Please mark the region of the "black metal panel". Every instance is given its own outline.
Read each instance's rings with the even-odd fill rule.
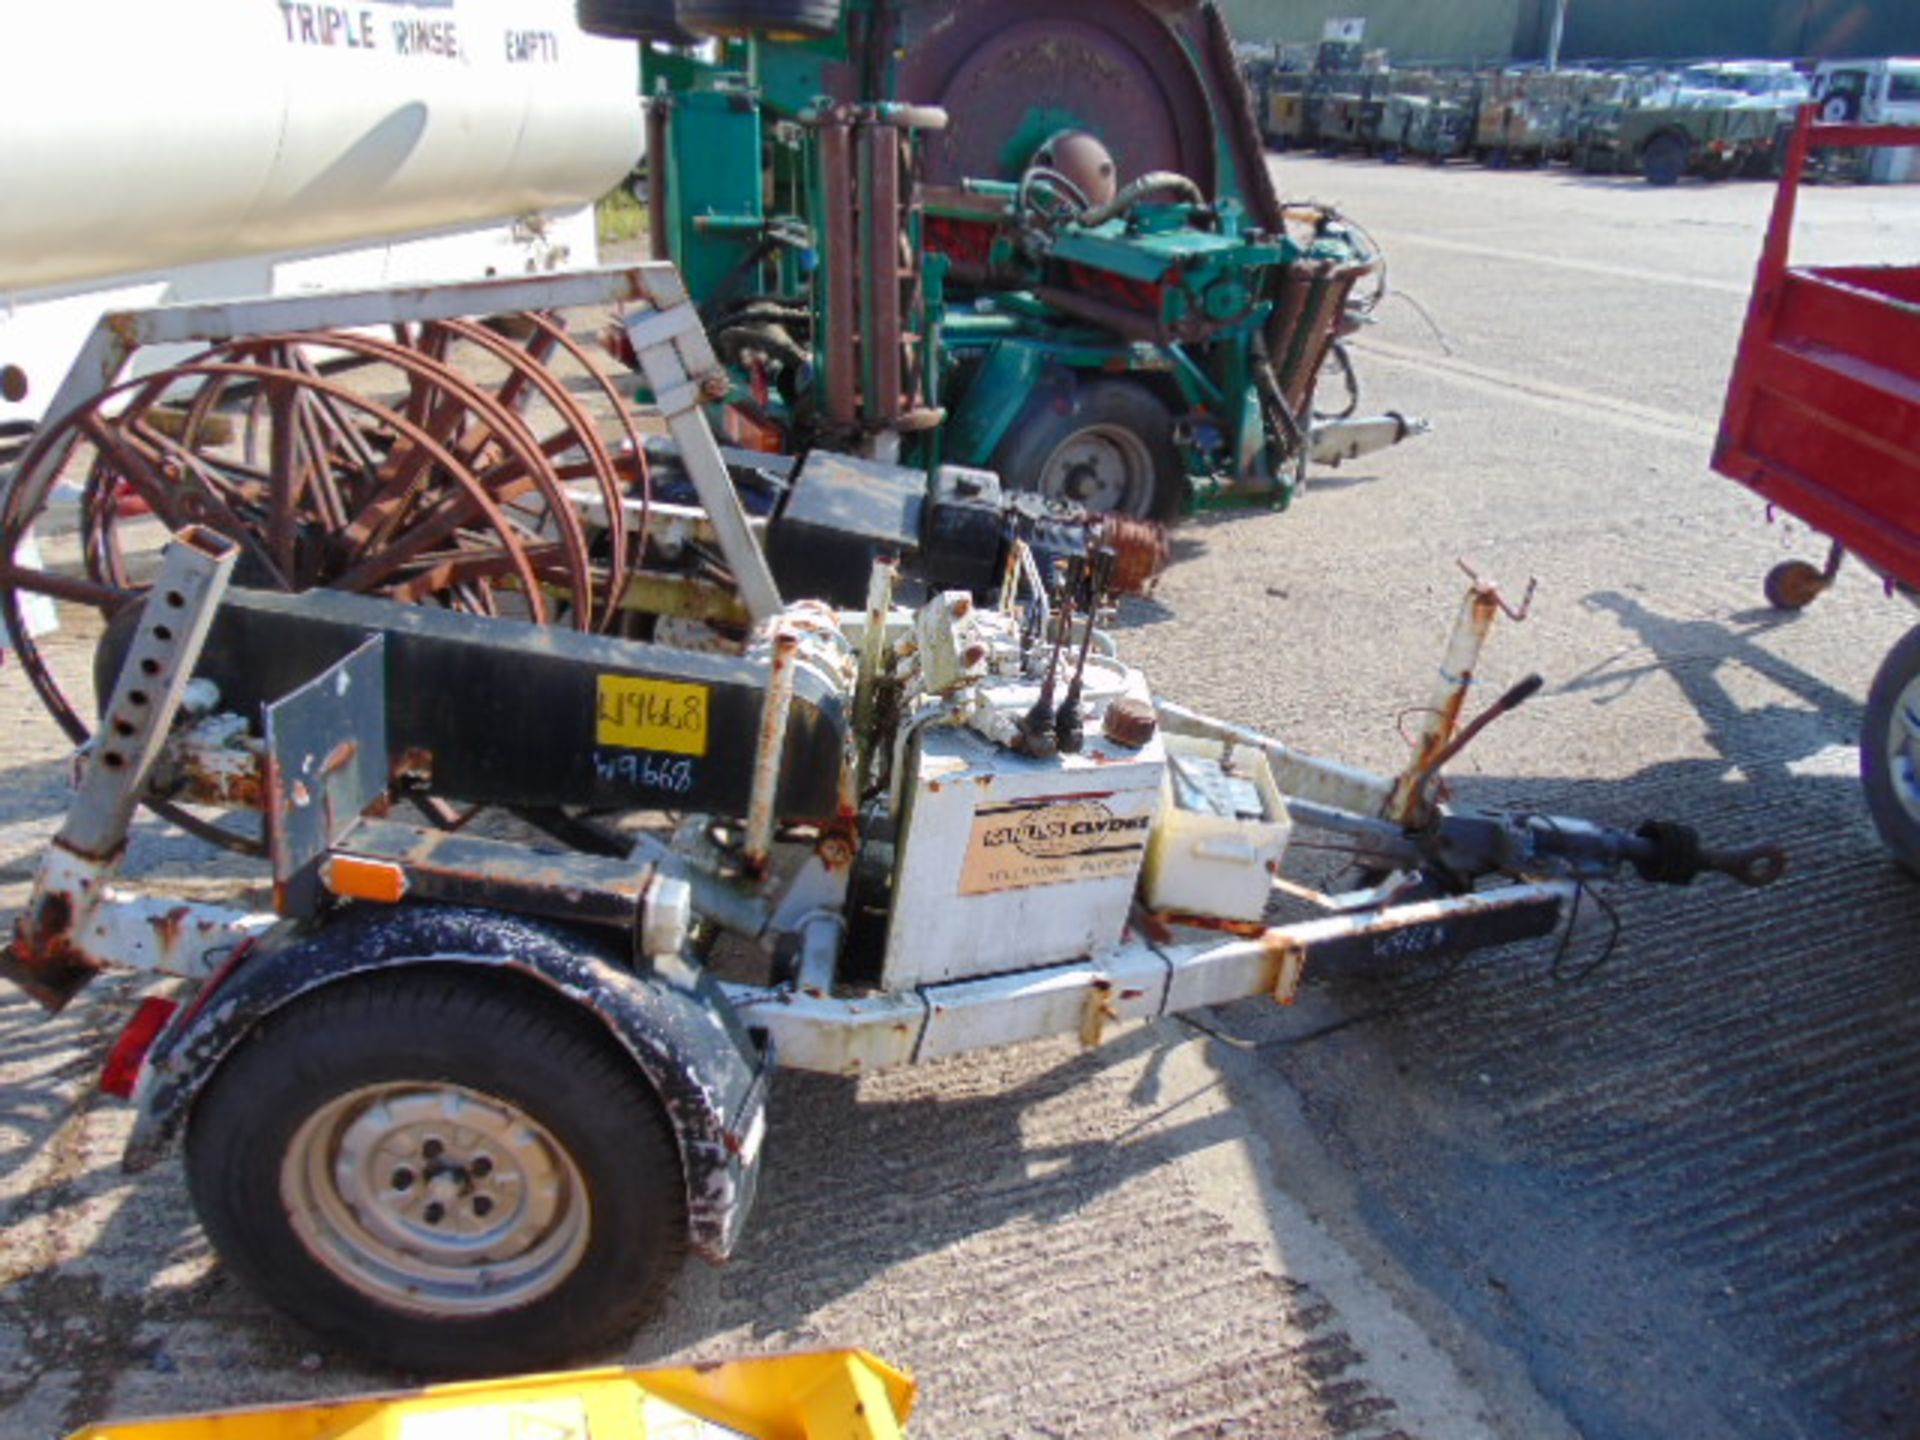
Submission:
[[[1009,519],[998,476],[989,471],[941,467],[929,488],[924,521],[925,533],[920,575],[931,589],[967,589],[983,600],[993,596],[1001,582]]]
[[[731,815],[746,813],[767,676],[766,665],[328,591],[298,596],[233,589],[221,608],[196,673],[220,686],[222,708],[250,714],[302,685],[374,635],[384,636],[387,656],[386,743],[396,768],[425,776],[433,793],[457,800],[500,805],[691,809]],[[847,723],[843,698],[804,666],[798,671],[775,811],[785,821],[825,820],[836,814],[838,775]],[[607,686],[637,681],[683,686],[676,711],[660,705],[648,742],[611,738],[600,706]],[[642,720],[649,696],[625,698]],[[118,655],[107,657],[103,669],[110,675]]]
[[[873,561],[885,555],[907,562],[917,553],[927,481],[923,471],[822,451],[813,451],[801,469],[783,512],[769,530],[768,559],[782,594],[822,599],[846,609],[864,606]]]
[[[1315,980],[1343,974],[1376,974],[1405,969],[1422,962],[1462,955],[1481,949],[1552,935],[1559,922],[1562,908],[1558,898],[1539,899],[1517,904],[1495,905],[1490,896],[1487,908],[1470,911],[1441,920],[1371,933],[1345,936],[1312,943],[1307,948],[1306,976]]]

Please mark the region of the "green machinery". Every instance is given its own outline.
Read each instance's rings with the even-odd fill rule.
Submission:
[[[716,415],[737,445],[790,452],[819,444],[919,465],[996,469],[1010,487],[1149,519],[1226,503],[1287,504],[1309,458],[1338,461],[1394,442],[1422,427],[1397,416],[1314,422],[1313,383],[1347,323],[1353,289],[1379,265],[1366,240],[1327,212],[1279,205],[1225,27],[1212,3],[1147,4],[1140,0],[849,0],[832,33],[801,36],[746,30],[703,48],[642,44],[653,250],[679,266],[735,382]]]

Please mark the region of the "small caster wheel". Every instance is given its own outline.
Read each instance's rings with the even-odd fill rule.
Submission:
[[[1775,609],[1793,611],[1803,609],[1827,588],[1829,583],[1821,568],[1803,560],[1790,560],[1779,563],[1768,572],[1763,583],[1765,599]]]

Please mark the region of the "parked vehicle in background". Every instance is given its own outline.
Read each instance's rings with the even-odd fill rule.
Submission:
[[[1651,185],[1672,185],[1688,173],[1711,179],[1768,172],[1774,164],[1780,131],[1810,94],[1806,80],[1784,61],[1727,61],[1686,67],[1668,84],[1659,84],[1624,102],[1614,122],[1596,122],[1578,152],[1578,163],[1590,173],[1639,171]]]
[[[1887,58],[1868,60],[1841,60],[1822,62],[1815,70],[1811,90],[1812,97],[1819,106],[1819,119],[1831,123],[1920,124],[1920,58]]]
[[[1812,96],[1823,122],[1886,125],[1920,125],[1920,57],[1823,61],[1813,76]],[[1813,158],[1820,177],[1898,183],[1920,177],[1920,165],[1912,148],[1884,147],[1868,151],[1838,150],[1821,151]]]

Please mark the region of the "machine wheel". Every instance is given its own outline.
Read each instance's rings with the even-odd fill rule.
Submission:
[[[1860,749],[1862,780],[1869,810],[1884,841],[1902,867],[1920,876],[1920,626],[1899,641],[1879,669],[1868,697]]]
[[[1796,611],[1804,608],[1828,588],[1828,581],[1821,568],[1806,561],[1796,559],[1780,562],[1770,569],[1763,582],[1763,591],[1768,604],[1776,609]]]
[[[1648,184],[1662,187],[1674,185],[1685,173],[1688,161],[1688,148],[1686,142],[1678,135],[1667,133],[1654,137],[1643,149],[1641,155],[1641,169]]]
[[[1163,403],[1143,387],[1124,380],[1090,382],[1065,391],[1044,391],[1031,402],[995,452],[991,462],[1010,489],[1035,491],[1051,499],[1072,502],[1093,510],[1164,521],[1176,516],[1181,502],[1181,461],[1173,440],[1173,418]]]
[[[401,1369],[435,1372],[526,1369],[562,1362],[625,1335],[659,1299],[687,1249],[685,1196],[675,1143],[654,1093],[590,1023],[486,979],[419,972],[343,984],[264,1021],[215,1075],[190,1116],[186,1159],[193,1200],[216,1250],[265,1299],[320,1334]]]
[[[736,36],[758,33],[781,35],[829,35],[838,28],[842,9],[841,0],[679,0],[676,7],[679,21],[687,28],[704,35]]]
[[[696,44],[700,37],[689,32],[677,22],[674,0],[575,0],[576,18],[580,28],[588,34],[612,39],[644,42],[659,41],[676,44]]]

